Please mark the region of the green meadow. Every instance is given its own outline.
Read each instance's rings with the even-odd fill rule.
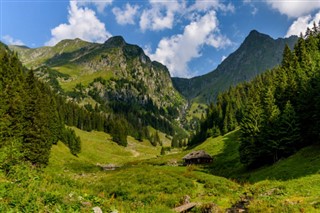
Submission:
[[[52,148],[49,164],[44,170],[37,170],[26,164],[17,166],[8,176],[1,174],[0,179],[0,212],[93,212],[93,208],[97,206],[101,208],[103,212],[174,212],[173,208],[182,204],[184,196],[190,196],[190,201],[198,204],[191,212],[203,212],[213,206],[216,212],[223,212],[245,198],[250,201],[246,207],[249,212],[320,212],[320,172],[319,147],[310,147],[303,149],[296,154],[273,165],[264,167],[254,171],[247,171],[239,161],[239,156],[237,150],[239,145],[238,138],[239,133],[235,131],[223,136],[208,139],[203,143],[191,150],[203,149],[213,156],[214,162],[207,166],[182,166],[182,157],[191,151],[178,149],[167,151],[166,155],[160,156],[161,147],[154,147],[147,141],[140,142],[128,137],[128,147],[124,148],[111,141],[110,135],[102,132],[87,132],[74,128],[77,134],[82,140],[82,152],[77,156],[71,155],[67,147],[60,142]],[[119,167],[114,170],[105,171],[98,165],[113,164]]]

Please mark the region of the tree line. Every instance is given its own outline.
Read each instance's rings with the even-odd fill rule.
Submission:
[[[66,128],[59,115],[56,101],[56,97],[51,89],[46,85],[35,78],[33,71],[25,69],[19,60],[17,54],[10,51],[4,44],[0,43],[0,157],[0,166],[4,171],[9,171],[10,167],[22,161],[29,161],[34,165],[39,167],[47,165],[49,159],[51,146],[60,140],[68,146],[72,154],[77,155],[81,149],[81,145],[80,138],[77,137],[72,129]]]
[[[288,157],[303,147],[319,142],[320,138],[319,130],[320,126],[320,35],[319,26],[315,24],[312,29],[308,29],[305,35],[301,34],[293,50],[286,46],[283,53],[283,59],[281,65],[258,76],[250,82],[246,82],[238,85],[219,95],[215,104],[211,104],[208,110],[207,117],[201,121],[200,127],[190,141],[190,145],[194,145],[203,141],[208,137],[222,135],[227,133],[239,127],[241,132],[239,153],[241,162],[249,167],[258,167],[267,164],[271,164],[282,158]]]

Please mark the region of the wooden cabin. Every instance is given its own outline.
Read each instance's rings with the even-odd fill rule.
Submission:
[[[194,151],[190,153],[183,157],[184,163],[185,165],[196,164],[207,164],[212,163],[213,159],[209,154],[202,150],[197,150],[199,151]]]

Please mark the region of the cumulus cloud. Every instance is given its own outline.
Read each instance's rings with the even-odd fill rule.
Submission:
[[[105,29],[105,24],[100,21],[96,16],[95,12],[88,8],[79,6],[76,1],[70,1],[70,6],[68,12],[69,14],[68,19],[68,23],[61,24],[51,30],[52,38],[44,44],[50,46],[54,45],[60,41],[64,39],[70,39],[79,38],[88,41],[102,43],[112,35]]]
[[[128,3],[127,3],[124,10],[121,10],[121,9],[117,7],[113,8],[113,10],[112,11],[116,18],[117,23],[121,25],[130,24],[135,24],[135,23],[134,19],[138,11],[139,7],[140,6],[134,5],[136,6],[132,6]]]
[[[99,13],[102,13],[104,11],[105,7],[112,4],[113,0],[77,0],[79,6],[83,6],[87,5],[92,4],[96,6]]]
[[[235,9],[234,5],[230,3],[226,5],[219,2],[219,0],[212,1],[204,0],[196,0],[194,4],[189,7],[189,11],[198,11],[205,12],[214,9],[218,9],[224,12],[234,12],[235,10]]]
[[[232,45],[232,42],[225,36],[224,35],[210,34],[207,39],[205,43],[208,45],[209,45],[217,49],[220,49],[225,47],[228,46]]]
[[[9,45],[21,45],[19,46],[25,45],[21,40],[17,39],[15,39],[9,35],[5,35],[1,37],[3,38],[2,39],[4,42],[5,43]]]
[[[176,13],[184,10],[184,3],[179,3],[178,0],[166,1],[149,0],[151,7],[152,8],[144,9],[140,18],[140,27],[142,31],[149,30],[147,29],[157,31],[165,29],[172,29]]]
[[[267,4],[271,6],[272,8],[277,10],[282,14],[286,15],[291,18],[296,18],[301,16],[306,15],[320,8],[320,1],[310,1],[296,0],[284,1],[266,0]]]
[[[313,26],[314,21],[317,25],[319,23],[320,19],[320,10],[316,15],[312,17],[311,15],[304,16],[300,17],[296,20],[293,23],[289,28],[285,37],[289,37],[292,35],[300,35],[300,33],[304,34],[309,26],[310,30]]]
[[[200,50],[203,45],[209,45],[213,46],[217,48],[221,48],[225,45],[232,43],[219,33],[218,22],[215,11],[211,10],[204,15],[198,18],[185,27],[183,33],[172,36],[169,38],[163,38],[159,43],[155,53],[150,55],[152,60],[156,60],[166,65],[170,71],[172,76],[191,77],[190,71],[188,67],[188,63],[193,59],[201,56]]]
[[[228,57],[224,55],[223,55],[221,59],[221,63],[222,62]]]

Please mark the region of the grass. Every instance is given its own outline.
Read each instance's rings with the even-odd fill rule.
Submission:
[[[168,136],[164,133],[160,131],[158,131],[158,134],[160,138],[160,142],[161,141],[163,146],[166,147],[170,147],[171,145],[172,136]],[[157,130],[150,126],[148,126],[148,129],[149,133],[153,134],[153,135],[155,134]]]
[[[117,211],[122,212],[173,212],[172,208],[180,205],[183,197],[189,194],[191,201],[201,203],[192,212],[203,212],[207,206],[214,203],[218,205],[220,210],[224,211],[240,200],[246,194],[250,199],[249,212],[320,212],[320,190],[319,159],[320,149],[316,146],[303,149],[293,156],[283,160],[274,165],[253,171],[246,171],[240,163],[237,151],[239,145],[238,140],[239,135],[237,131],[215,138],[210,138],[193,150],[204,149],[213,156],[214,162],[209,166],[192,166],[188,167],[178,166],[169,166],[168,162],[175,160],[181,163],[181,158],[191,150],[175,150],[164,156],[160,156],[160,147],[152,147],[148,141],[139,142],[128,136],[128,147],[121,147],[111,141],[110,135],[97,131],[87,132],[74,128],[82,141],[82,151],[78,157],[72,156],[64,144],[59,143],[53,147],[48,167],[41,172],[34,170],[23,164],[17,167],[9,176],[5,176],[0,171],[0,212],[91,212],[94,206],[98,206],[105,212]],[[102,171],[96,163],[105,164],[112,163],[122,166],[114,171]],[[229,176],[232,180],[225,178]]]
[[[104,79],[110,79],[113,75],[112,71],[108,70],[101,70],[93,73],[90,71],[82,71],[86,69],[84,69],[76,65],[71,64],[67,64],[59,67],[54,67],[53,69],[64,74],[66,74],[70,75],[70,79],[66,81],[59,80],[61,81],[59,82],[61,86],[64,91],[73,91],[76,85],[81,83],[83,86],[87,86],[96,78],[101,77]]]
[[[191,105],[190,109],[188,110],[187,119],[189,122],[192,118],[196,117],[195,118],[201,119],[203,115],[204,117],[206,114],[207,105],[195,102],[192,102]]]
[[[143,159],[147,158],[156,157],[160,152],[160,147],[153,147],[149,145],[147,141],[141,142],[135,140],[131,137],[128,137],[128,147],[125,148],[120,146],[116,143],[111,140],[111,136],[103,132],[94,131],[90,132],[82,131],[76,128],[73,128],[82,141],[82,152],[76,157],[69,154],[65,154],[69,152],[68,151],[64,144],[60,143],[52,148],[52,153],[48,170],[50,170],[53,168],[54,172],[63,166],[68,169],[72,168],[75,171],[81,171],[79,170],[84,169],[88,170],[91,166],[94,172],[97,168],[96,163],[104,164],[108,164],[112,163],[114,164],[121,165],[130,161]]]
[[[281,180],[283,181],[295,179],[302,177],[309,176],[315,174],[320,174],[320,145],[316,145],[308,147],[301,150],[294,155],[286,159],[281,160],[273,165],[264,167],[251,172],[243,177],[252,182],[256,182],[267,179],[272,180]]]

